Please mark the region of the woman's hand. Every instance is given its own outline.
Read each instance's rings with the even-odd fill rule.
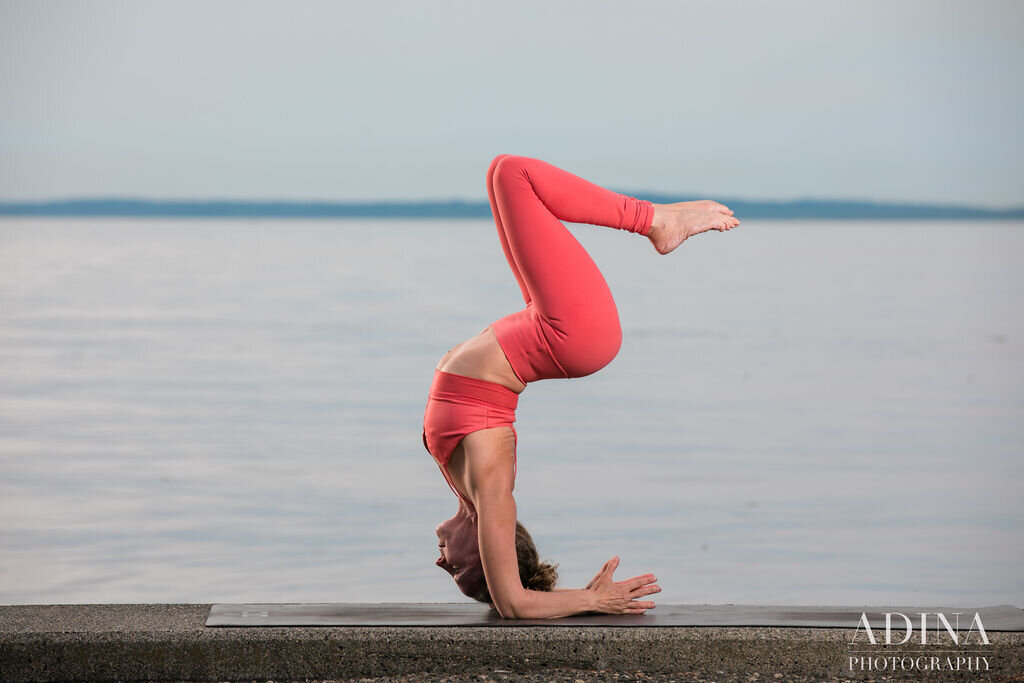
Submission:
[[[656,579],[652,573],[617,582],[613,581],[613,574],[619,563],[619,557],[612,557],[587,585],[585,589],[593,593],[596,603],[596,611],[611,614],[643,614],[645,610],[655,608],[654,601],[638,601],[638,599],[651,594],[660,592],[660,587],[655,584]]]

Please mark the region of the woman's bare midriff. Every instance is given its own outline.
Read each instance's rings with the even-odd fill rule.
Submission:
[[[499,384],[517,393],[521,393],[526,385],[517,378],[492,329],[489,325],[484,331],[451,349],[438,363],[437,369],[443,372],[470,377]]]

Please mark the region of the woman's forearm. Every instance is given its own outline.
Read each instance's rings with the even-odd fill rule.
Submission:
[[[639,575],[623,581],[613,581],[613,575],[619,564],[619,557],[612,557],[584,589],[556,589],[552,592],[540,592],[523,589],[507,593],[498,611],[505,618],[549,618],[589,612],[608,614],[644,614],[646,610],[655,608],[655,603],[643,598],[661,591],[653,574]]]
[[[584,589],[558,589],[550,592],[524,589],[504,605],[494,605],[503,618],[525,619],[556,618],[594,611],[597,606],[596,597],[592,592]]]

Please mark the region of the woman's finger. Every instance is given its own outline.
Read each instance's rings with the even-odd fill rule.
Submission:
[[[590,582],[586,585],[585,589],[590,589],[596,584],[601,581],[608,571],[610,565],[615,558],[612,558],[605,563],[599,571]]]
[[[607,566],[607,562],[588,583],[585,587],[587,589],[591,588],[601,580],[605,573]]]
[[[653,574],[645,574],[647,575],[638,576],[619,582],[622,585],[630,590],[634,590],[642,586],[655,583],[657,580]]]
[[[616,560],[618,559],[613,557],[606,562],[603,566],[601,570],[600,574],[610,574],[614,572],[616,565]]]
[[[634,599],[648,595],[661,592],[661,588],[656,585],[649,585],[636,589],[630,593]]]

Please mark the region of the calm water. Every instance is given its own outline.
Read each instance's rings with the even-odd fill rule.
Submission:
[[[448,576],[435,566],[434,524],[453,513],[457,503],[420,441],[422,413],[435,362],[454,344],[522,305],[490,221],[306,221],[38,220],[0,220],[0,603],[463,601]],[[1017,223],[746,222],[735,231],[698,236],[668,257],[658,257],[642,238],[603,228],[572,226],[602,268],[618,301],[626,341],[616,361],[593,377],[533,383],[520,399],[517,501],[543,555],[560,563],[563,586],[582,586],[613,553],[623,556],[620,578],[651,571],[659,575],[664,603],[1024,604],[1024,274],[1024,225]]]

